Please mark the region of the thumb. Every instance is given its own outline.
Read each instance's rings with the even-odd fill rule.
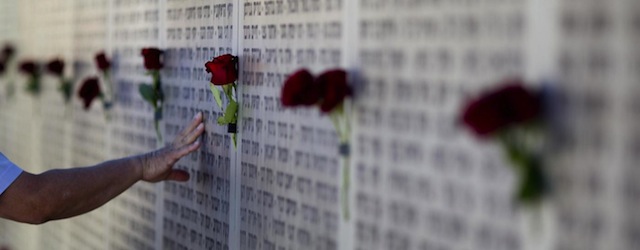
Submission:
[[[171,170],[171,171],[165,180],[170,180],[184,182],[184,181],[188,181],[190,177],[188,172],[183,170]]]

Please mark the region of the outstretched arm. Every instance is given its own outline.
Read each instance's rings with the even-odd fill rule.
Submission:
[[[196,150],[200,145],[197,139],[205,129],[202,123],[202,114],[198,113],[191,123],[176,137],[172,144],[161,149],[144,154],[129,157],[105,162],[94,166],[68,169],[55,169],[36,175],[24,171],[0,197],[0,217],[33,224],[40,224],[48,221],[76,216],[90,211],[101,206],[127,189],[140,180],[151,182],[157,182],[165,180],[185,181],[190,178],[187,172],[173,169],[173,165],[182,157]]]

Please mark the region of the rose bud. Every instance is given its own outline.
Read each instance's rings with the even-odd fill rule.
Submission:
[[[205,64],[206,71],[212,74],[210,82],[216,85],[224,85],[232,83],[236,81],[238,76],[237,65],[237,57],[233,56],[229,54],[225,54],[214,58],[212,61],[210,61]]]
[[[6,71],[6,63],[2,61],[0,61],[0,75],[3,75]]]
[[[160,69],[164,66],[161,62],[160,57],[163,52],[157,48],[143,48],[141,52],[142,57],[143,55],[144,61],[144,67],[148,70],[158,70]]]
[[[521,80],[510,80],[505,82],[503,86],[489,92],[475,100],[468,103],[464,109],[462,120],[469,127],[479,136],[486,136],[514,124],[527,122],[538,117],[541,113],[540,100],[532,93],[528,89],[524,88]]]
[[[316,84],[323,89],[323,94],[322,101],[320,107],[322,112],[326,113],[330,112],[344,101],[345,97],[351,95],[351,89],[347,82],[347,73],[343,70],[336,69],[334,70],[330,70],[323,73],[316,79]]]
[[[107,58],[104,52],[99,52],[95,57],[95,62],[97,66],[98,69],[102,71],[105,71],[109,69],[111,64],[109,60]]]
[[[281,101],[283,106],[295,106],[302,105],[306,106],[313,105],[319,102],[321,97],[321,90],[314,80],[310,72],[306,69],[302,69],[289,76],[284,83],[281,95]]]
[[[102,94],[100,89],[98,77],[91,77],[86,79],[85,79],[80,88],[78,94],[81,99],[83,99],[84,107],[86,109],[88,109],[95,98],[100,96]]]
[[[20,72],[30,75],[34,75],[38,73],[38,67],[36,63],[32,61],[24,61],[20,64],[19,68]]]
[[[59,77],[62,77],[64,70],[64,66],[65,66],[64,62],[60,59],[55,59],[51,61],[46,65],[46,67],[48,72]]]
[[[15,53],[15,48],[10,44],[5,44],[2,50],[1,55],[3,61],[6,61],[10,59]]]

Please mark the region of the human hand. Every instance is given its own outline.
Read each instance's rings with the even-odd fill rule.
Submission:
[[[187,171],[173,169],[174,164],[183,157],[199,148],[201,143],[196,139],[204,132],[204,125],[202,122],[202,113],[198,112],[189,125],[179,133],[171,144],[158,150],[142,155],[142,180],[150,182],[157,182],[165,180],[186,181],[190,178]]]

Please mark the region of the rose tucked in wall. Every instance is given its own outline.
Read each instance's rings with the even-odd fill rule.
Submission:
[[[61,59],[57,58],[52,60],[48,63],[46,65],[47,72],[59,79],[60,83],[58,90],[61,92],[66,103],[70,103],[71,98],[73,90],[73,83],[71,79],[65,79],[64,75],[64,71],[65,63]]]
[[[106,56],[105,52],[104,51],[97,53],[94,59],[95,59],[96,66],[98,69],[100,71],[104,73],[109,71],[111,66],[111,62],[110,61]]]
[[[343,160],[343,173],[342,194],[343,214],[345,219],[349,219],[349,200],[348,200],[350,181],[350,169],[349,165],[350,147],[350,124],[347,104],[344,102],[353,94],[352,89],[347,80],[347,72],[340,69],[329,70],[322,73],[316,78],[306,69],[301,69],[289,76],[286,80],[282,89],[281,96],[281,102],[284,107],[311,106],[318,107],[323,114],[328,114],[340,139],[339,152]]]
[[[26,91],[34,96],[39,94],[41,90],[40,80],[41,76],[40,70],[38,65],[36,62],[27,60],[20,63],[19,69],[21,73],[25,74],[28,78]]]
[[[217,118],[217,123],[220,125],[227,125],[227,131],[232,134],[232,139],[235,147],[237,142],[236,140],[238,113],[239,105],[237,101],[237,86],[236,81],[238,77],[238,58],[229,54],[225,54],[214,58],[212,61],[205,63],[205,68],[207,72],[211,73],[210,88],[216,102],[220,108],[224,110],[223,116]],[[221,93],[218,87],[219,85],[226,97],[227,101],[227,105],[223,108]]]
[[[6,43],[3,48],[0,52],[0,77],[7,75],[7,71],[11,68],[12,60],[15,54],[15,49],[12,44]],[[7,79],[6,86],[6,91],[7,97],[12,97],[15,92],[15,87],[12,79]],[[9,74],[9,78],[11,77]]]
[[[521,80],[511,79],[501,83],[498,88],[490,90],[465,104],[462,113],[462,122],[468,127],[481,139],[495,139],[499,141],[508,160],[513,166],[519,181],[515,196],[518,201],[528,204],[539,202],[548,190],[548,183],[543,168],[543,141],[542,126],[545,119],[543,109],[542,95],[538,92],[526,88]]]
[[[94,99],[98,97],[102,99],[105,98],[101,90],[99,83],[99,79],[96,77],[89,77],[84,80],[78,92],[78,96],[82,99],[85,111],[89,109]]]
[[[12,44],[6,43],[8,44],[5,44],[1,52],[0,51],[0,55],[2,59],[2,61],[10,60],[15,54],[16,50]]]
[[[143,83],[139,85],[139,92],[144,100],[151,104],[154,110],[154,123],[158,139],[162,142],[162,137],[159,128],[159,122],[162,118],[162,109],[164,98],[161,86],[161,81],[160,70],[164,67],[161,59],[163,51],[157,48],[152,47],[148,48],[143,48],[141,51],[144,61],[144,66],[147,70],[147,74],[152,76],[152,84],[145,84]]]
[[[111,63],[104,52],[101,52],[95,55],[95,63],[97,68],[102,74],[103,83],[105,91],[102,98],[104,111],[106,120],[110,120],[110,114],[109,110],[113,107],[113,88],[110,76]]]
[[[322,91],[315,81],[314,78],[308,70],[302,69],[293,74],[286,80],[281,93],[281,101],[284,107],[307,106],[317,105],[321,98]]]

